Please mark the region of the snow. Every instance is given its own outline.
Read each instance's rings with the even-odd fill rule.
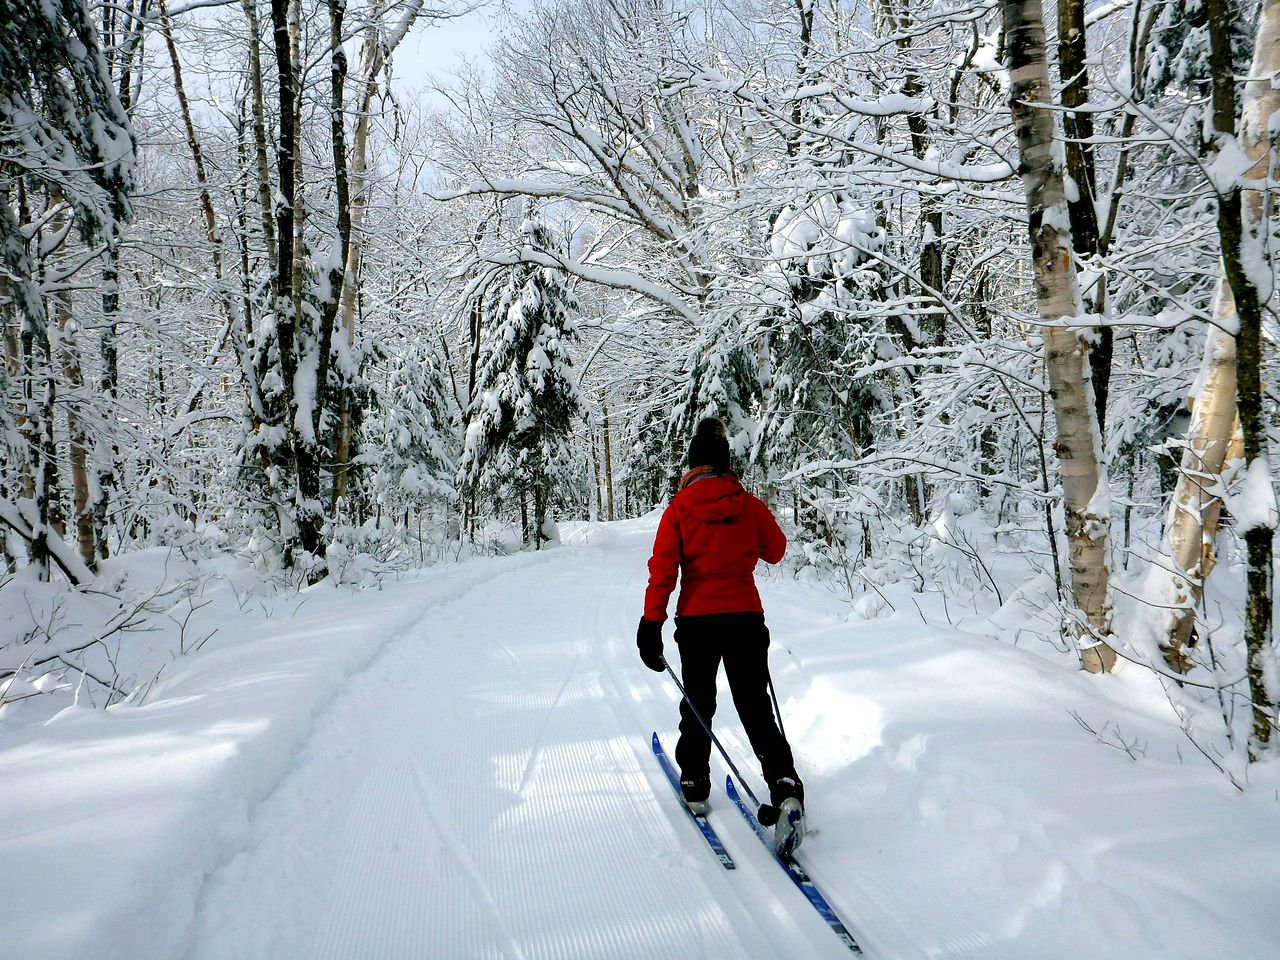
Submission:
[[[677,696],[669,680],[639,664],[633,640],[657,515],[611,524],[561,523],[561,548],[456,564],[362,590],[327,584],[241,607],[247,573],[207,592],[202,617],[225,628],[198,653],[175,662],[143,705],[66,709],[46,723],[6,722],[0,746],[0,897],[6,905],[6,957],[251,958],[833,958],[849,956],[716,790],[712,820],[740,867],[729,874],[707,853],[647,749],[651,729],[674,747]],[[873,958],[1273,958],[1280,931],[1274,904],[1280,844],[1276,765],[1255,765],[1251,789],[1240,795],[1186,743],[1158,684],[1143,670],[1088,677],[1046,639],[1053,583],[1033,580],[985,615],[896,583],[856,608],[823,589],[772,572],[760,582],[773,638],[770,664],[808,797],[811,831],[801,858]],[[725,690],[716,727],[758,791],[745,738]]]
[[[204,878],[245,843],[249,810],[274,788],[306,737],[315,716],[326,709],[349,677],[364,667],[383,644],[415,625],[433,604],[497,573],[502,560],[365,592],[357,621],[347,618],[355,595],[350,588],[320,587],[287,601],[254,603],[245,614],[233,578],[208,592],[196,624],[222,625],[223,631],[196,656],[174,662],[141,706],[119,705],[101,710],[70,706],[46,721],[18,727],[6,714],[0,756],[0,848],[10,864],[0,882],[6,912],[3,955],[27,958],[172,958],[183,952]],[[17,592],[7,588],[4,601],[24,605]]]
[[[1218,135],[1217,144],[1218,148],[1205,166],[1206,173],[1215,190],[1223,196],[1242,184],[1241,180],[1253,165],[1240,142],[1233,136]]]
[[[1253,529],[1264,528],[1273,530],[1277,527],[1278,511],[1274,485],[1267,462],[1264,458],[1256,458],[1249,463],[1238,494],[1228,498],[1228,507],[1236,519],[1237,530],[1242,535]]]

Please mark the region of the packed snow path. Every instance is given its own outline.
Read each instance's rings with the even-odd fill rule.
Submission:
[[[174,661],[144,703],[68,707],[55,716],[0,727],[0,959],[31,960],[535,960],[845,959],[849,956],[717,789],[712,817],[739,869],[725,872],[684,814],[649,750],[652,729],[674,748],[677,695],[670,681],[640,665],[633,641],[656,516],[616,524],[572,526],[558,549],[442,566],[362,590],[325,583],[299,596],[281,594],[233,557],[206,559],[192,636],[223,628],[200,652]],[[1280,764],[1257,764],[1248,792],[1238,793],[1185,739],[1156,680],[1138,669],[1090,678],[1045,640],[1047,605],[1018,554],[989,558],[1004,599],[939,595],[934,584],[892,583],[854,603],[771,570],[761,584],[773,638],[770,661],[809,802],[804,862],[874,960],[1276,960],[1280,934]],[[748,777],[758,776],[724,687],[716,725]],[[181,563],[162,551],[113,562],[145,590],[144,568]]]
[[[734,845],[740,868],[727,876],[695,833],[650,754],[648,732],[656,726],[674,743],[675,704],[658,677],[641,666],[634,652],[633,633],[644,582],[643,551],[653,535],[648,527],[627,532],[615,547],[549,551],[544,562],[520,564],[438,607],[351,682],[311,737],[301,764],[257,813],[254,846],[211,879],[201,908],[195,958],[583,958],[706,958],[840,957],[848,955],[746,830],[729,830],[737,816],[721,793],[719,824]]]

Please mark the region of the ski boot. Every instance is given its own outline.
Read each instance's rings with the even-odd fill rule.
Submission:
[[[710,787],[710,780],[709,776],[689,779],[682,778],[680,782],[681,792],[685,803],[690,812],[696,816],[706,816],[710,809],[709,799]]]
[[[796,779],[784,778],[771,786],[771,801],[777,816],[774,826],[774,845],[776,854],[783,859],[790,859],[802,843],[805,832],[805,825],[803,803],[803,787]]]

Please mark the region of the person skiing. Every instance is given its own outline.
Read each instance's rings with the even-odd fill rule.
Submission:
[[[729,446],[723,422],[713,416],[699,421],[688,449],[688,468],[677,493],[661,517],[651,557],[643,616],[637,629],[637,646],[644,665],[657,672],[664,672],[662,627],[679,572],[680,591],[676,609],[674,638],[680,653],[682,681],[689,701],[681,701],[679,735],[675,753],[684,801],[696,815],[709,811],[711,738],[698,716],[709,725],[715,712],[719,664],[723,661],[733,701],[770,789],[771,813],[776,811],[775,847],[789,854],[803,838],[803,785],[795,769],[791,748],[771,711],[767,654],[770,639],[753,573],[758,559],[774,565],[782,559],[788,542],[771,511],[759,499],[747,492],[731,469]]]

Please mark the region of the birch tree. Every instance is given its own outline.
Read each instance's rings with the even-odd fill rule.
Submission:
[[[1061,476],[1070,580],[1074,604],[1087,620],[1087,628],[1079,630],[1081,663],[1088,672],[1107,672],[1114,664],[1115,652],[1106,642],[1111,633],[1111,607],[1109,595],[1109,545],[1110,509],[1090,367],[1088,340],[1078,327],[1083,311],[1071,240],[1070,223],[1063,177],[1063,151],[1054,129],[1041,3],[1037,0],[1004,0],[1002,7],[1011,84],[1010,95],[1026,199],[1038,311],[1042,326],[1045,362],[1057,430],[1055,448]]]
[[[1215,322],[1207,334],[1202,371],[1169,524],[1169,546],[1177,571],[1182,603],[1173,621],[1165,654],[1170,665],[1184,671],[1192,667],[1183,647],[1194,639],[1194,617],[1211,564],[1212,546],[1222,505],[1224,469],[1235,457],[1243,456],[1243,490],[1234,508],[1247,552],[1245,643],[1252,717],[1248,756],[1256,760],[1270,744],[1275,723],[1277,665],[1272,636],[1272,556],[1277,507],[1267,460],[1262,398],[1262,317],[1275,291],[1271,252],[1274,230],[1268,187],[1275,170],[1271,125],[1280,99],[1273,82],[1280,65],[1280,3],[1268,0],[1261,7],[1253,58],[1242,99],[1238,97],[1231,38],[1239,10],[1223,0],[1209,0],[1208,9],[1212,82],[1212,142],[1216,157],[1213,168],[1222,269],[1215,306]]]

